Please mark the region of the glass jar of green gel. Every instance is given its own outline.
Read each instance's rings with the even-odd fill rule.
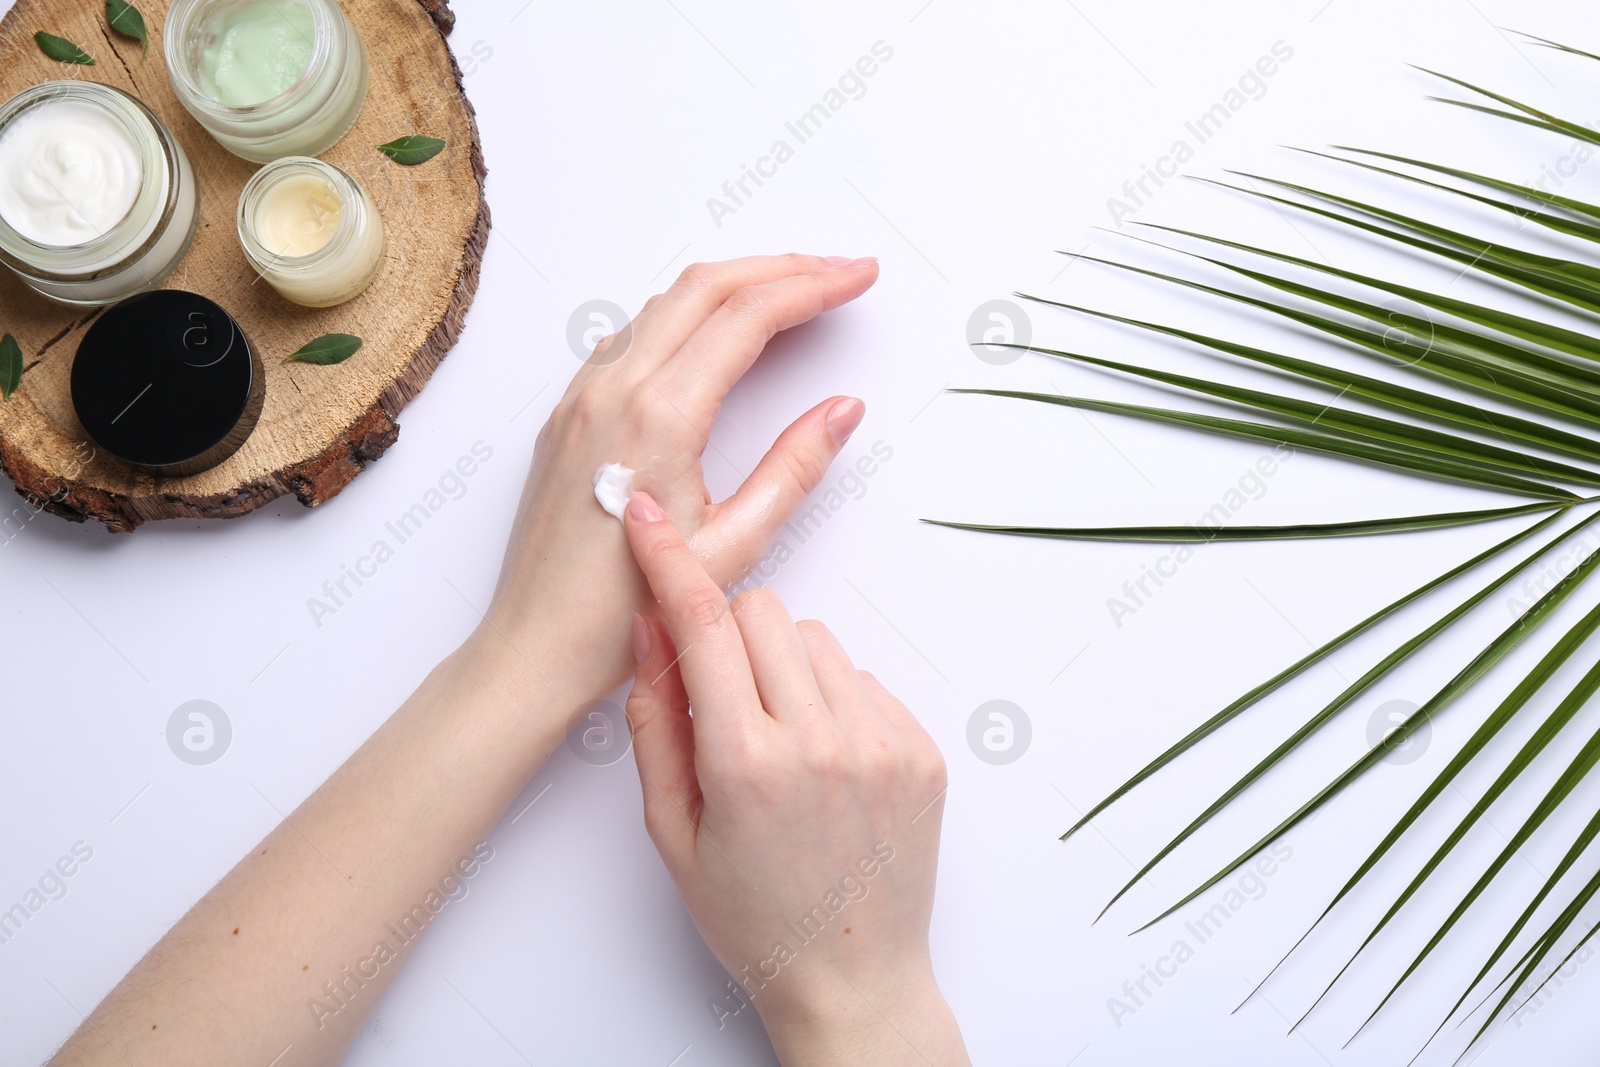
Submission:
[[[366,49],[336,0],[175,0],[164,21],[164,55],[176,94],[189,112],[226,148],[249,161],[266,162],[288,155],[318,156],[339,141],[359,117],[368,90],[369,76]]]

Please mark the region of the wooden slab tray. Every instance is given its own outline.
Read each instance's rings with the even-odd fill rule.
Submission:
[[[197,175],[202,213],[192,250],[163,286],[201,292],[232,312],[261,354],[266,371],[266,404],[255,431],[242,449],[216,468],[183,478],[157,478],[97,452],[77,422],[70,400],[69,372],[78,341],[101,310],[55,305],[0,267],[0,333],[13,333],[25,354],[21,386],[0,408],[0,467],[31,506],[74,521],[95,520],[120,533],[149,520],[181,517],[232,518],[291,493],[309,508],[330,499],[398,438],[397,413],[415,396],[456,340],[477,285],[490,219],[483,188],[486,171],[474,113],[463,92],[460,71],[444,39],[454,21],[446,0],[342,0],[369,53],[371,88],[362,114],[350,133],[322,157],[357,177],[376,202],[388,230],[386,261],[370,289],[335,309],[307,309],[286,301],[253,273],[238,244],[234,221],[238,195],[257,166],[225,151],[182,108],[171,88],[161,53],[161,29],[169,0],[138,0],[151,36],[149,52],[108,29],[103,0],[19,0],[0,22],[0,100],[36,82],[65,78],[99,81],[130,91],[156,112],[183,145]],[[320,334],[348,332],[364,338],[364,348],[342,365],[281,364],[281,358]],[[430,161],[409,168],[393,163],[374,146],[414,132],[444,138],[447,147]],[[70,39],[98,59],[94,66],[60,64],[42,55],[32,37],[39,29]]]

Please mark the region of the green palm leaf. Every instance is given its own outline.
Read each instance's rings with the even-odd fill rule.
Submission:
[[[1543,530],[1559,518],[1559,513],[1540,521],[1443,573],[1359,622],[1235,700],[1169,748],[1095,805],[1060,836],[1063,841],[1144,780],[1260,700],[1355,638],[1371,629],[1404,607]]]
[[[1543,322],[1365,275],[1283,253],[1174,227],[1135,222],[1131,225],[1169,232],[1228,247],[1331,275],[1354,283],[1381,290],[1513,336],[1591,360],[1600,360],[1600,342],[1589,335]],[[1233,270],[1232,264],[1208,260]]]
[[[1522,912],[1486,962],[1449,1011],[1429,1039],[1429,1044],[1455,1014],[1470,995],[1482,982],[1493,968],[1495,964],[1508,949],[1539,907],[1600,832],[1600,811],[1585,826],[1540,890]],[[1600,664],[1597,664],[1580,684],[1579,688],[1587,688],[1591,676],[1600,671]],[[1512,968],[1513,974],[1531,956],[1533,948]],[[1558,712],[1566,710],[1567,701],[1564,701]],[[1589,687],[1588,695],[1592,695],[1595,690]],[[1545,733],[1545,727],[1541,726],[1541,734]]]
[[[1461,1055],[1464,1056],[1482,1035],[1498,1014],[1526,982],[1552,948],[1555,940],[1571,923],[1600,887],[1600,870],[1597,871],[1568,905],[1513,965],[1511,969],[1470,1014],[1475,1014],[1498,990],[1505,989],[1505,993],[1488,1015]],[[1569,952],[1567,958],[1577,951],[1600,927],[1599,922]]]
[[[1348,326],[1332,333],[1394,356],[1399,348],[1416,361],[1433,361],[1503,377],[1509,374],[1552,391],[1558,399],[1575,392],[1594,402],[1600,377],[1594,368],[1573,364],[1552,356],[1401,311],[1342,296],[1193,253],[1185,253],[1284,292],[1371,320],[1386,323],[1385,329],[1364,331],[1364,339],[1352,335]],[[1417,353],[1410,352],[1411,344],[1395,344],[1391,337],[1396,330],[1416,339]],[[1290,309],[1274,308],[1281,315]],[[1325,325],[1305,322],[1326,330]],[[1295,321],[1307,321],[1294,314]]]
[[[1258,181],[1395,223],[1404,228],[1456,247],[1457,251],[1449,257],[1460,261],[1463,254],[1476,256],[1479,264],[1497,264],[1513,270],[1530,281],[1542,279],[1548,284],[1566,288],[1571,294],[1591,297],[1600,292],[1600,269],[1581,263],[1489,241],[1374,205],[1302,185],[1240,171],[1229,172],[1248,180]],[[1351,225],[1359,224],[1357,219],[1336,215],[1339,220]],[[1400,231],[1380,230],[1392,239],[1400,239]],[[1253,191],[1217,183],[1238,191],[1262,195]],[[1430,251],[1442,247],[1431,244]]]
[[[1313,929],[1358,884],[1424,811],[1487,744],[1515,716],[1600,625],[1600,607],[1596,607],[1568,631],[1471,736],[1355,872],[1313,923]],[[1368,945],[1397,914],[1496,799],[1504,793],[1600,687],[1600,663],[1595,665],[1545,720],[1433,854],[1301,1018],[1310,1013]],[[1485,974],[1499,956],[1498,950],[1483,970]],[[1507,939],[1506,945],[1520,927],[1520,922]]]
[[[1568,45],[1522,31],[1513,31],[1543,46],[1559,51],[1599,61],[1600,57],[1592,53],[1575,48]]]
[[[1586,557],[1583,563],[1559,582],[1476,656],[1443,687],[1354,764],[1209,879],[1139,929],[1145,929],[1188,904],[1307,817],[1377,763],[1450,704],[1536,630],[1578,587],[1600,564],[1600,549]]]
[[[1478,103],[1437,96],[1429,96],[1430,100],[1527,125],[1542,131],[1559,134],[1563,132],[1557,125],[1529,115],[1492,107]]]
[[[1416,67],[1424,72],[1510,107],[1557,132],[1600,145],[1600,134],[1579,123],[1568,121],[1510,98],[1479,87],[1460,79],[1424,68]],[[1447,103],[1461,105],[1459,101],[1444,100]]]
[[[1119,899],[1163,859],[1185,841],[1212,817],[1370,687],[1505,585],[1539,558],[1544,552],[1566,539],[1569,533],[1563,533],[1512,567],[1390,653],[1350,685],[1242,776],[1167,844],[1112,897],[1101,914]],[[1575,532],[1600,518],[1598,511],[1571,532]]]
[[[1563,260],[1537,255],[1479,241],[1390,212],[1384,212],[1352,200],[1271,179],[1245,175],[1268,183],[1384,217],[1392,217],[1425,233],[1450,235],[1455,244],[1426,240],[1391,227],[1387,227],[1283,197],[1207,179],[1200,181],[1317,215],[1453,261],[1474,270],[1509,281],[1531,291],[1566,302],[1589,311],[1600,311],[1600,290],[1592,279],[1561,272],[1563,264],[1574,273],[1580,265]]]
[[[1404,369],[1453,380],[1473,390],[1528,409],[1600,425],[1600,406],[1587,394],[1574,393],[1555,383],[1512,369],[1501,371],[1485,367],[1461,351],[1453,352],[1443,346],[1411,346],[1408,352],[1395,342],[1393,330],[1359,326],[1221,289],[1183,278],[1095,257],[1081,256],[1085,260],[1160,279],[1264,310],[1349,342]],[[1379,316],[1389,317],[1388,309],[1377,308]]]
[[[922,519],[925,523],[960,529],[1056,539],[1170,544],[1284,540],[1381,535],[1480,523],[1511,517],[1562,509],[1568,505],[1552,504],[1531,504],[1516,507],[1318,524],[1231,526],[1181,525],[1122,527],[1031,527],[965,523],[944,520]]]
[[[1600,460],[1600,446],[1588,438],[1512,415],[1490,411],[1446,397],[1209,336],[1176,328],[1019,293],[1023,298],[1133,326],[1148,331],[1188,340],[1211,349],[1261,364],[1316,386],[1367,400],[1400,413],[1426,419],[1461,430],[1477,431],[1584,460]]]
[[[1541,461],[1528,454],[1416,425],[1343,408],[1151,369],[1066,351],[1032,346],[996,345],[992,347],[1016,347],[1156,381],[1289,418],[1301,424],[1336,431],[1353,438],[1404,445],[1446,457],[1586,485],[1600,485],[1600,472],[1547,460]]]
[[[1427,453],[1400,445],[1374,443],[1307,428],[1284,427],[1139,405],[1098,401],[1077,397],[1008,390],[980,389],[957,389],[952,392],[1016,398],[1138,418],[1247,439],[1261,440],[1395,467],[1413,473],[1436,476],[1484,488],[1496,488],[1531,496],[1575,502],[1580,499],[1570,491]]]
[[[1332,147],[1338,150],[1372,156],[1450,176],[1489,188],[1511,193],[1564,208],[1569,211],[1600,220],[1600,206],[1583,201],[1544,191],[1535,187],[1493,178],[1456,168],[1449,167],[1391,153],[1338,145]]]
[[[1597,922],[1579,939],[1562,959],[1556,963],[1544,980],[1525,997],[1521,1005],[1512,1012],[1513,1017],[1521,1011],[1526,1004],[1539,994],[1548,983],[1560,972],[1576,953],[1582,949],[1600,930],[1600,922]]]
[[[1387,377],[1356,374],[1321,358],[1301,358],[1170,325],[1020,293],[1017,297],[1128,326],[1198,349],[1207,359],[1237,367],[1240,361],[1315,394],[1310,398],[1154,368],[1052,346],[1017,344],[1019,348],[1228,406],[1249,418],[1009,389],[955,389],[1103,412],[1178,428],[1305,449],[1348,461],[1535,498],[1533,503],[1430,514],[1265,526],[1032,526],[924,520],[938,525],[989,533],[1062,539],[1193,544],[1402,534],[1529,515],[1533,523],[1379,609],[1211,715],[1106,795],[1061,836],[1067,838],[1144,781],[1333,652],[1387,622],[1402,609],[1528,541],[1530,549],[1429,624],[1406,638],[1222,790],[1113,895],[1106,908],[1366,691],[1559,546],[1600,520],[1600,509],[1563,531],[1549,531],[1577,505],[1598,502],[1566,487],[1600,485],[1600,329],[1564,326],[1537,312],[1521,313],[1181,227],[1138,224],[1205,244],[1204,254],[1161,243],[1238,281],[1219,285],[1093,256],[1077,257],[1228,302],[1248,314],[1263,313],[1312,331],[1301,339],[1337,355],[1380,360]],[[1303,184],[1233,171],[1256,188],[1201,179],[1275,208],[1290,207],[1425,263],[1443,260],[1482,280],[1510,284],[1510,296],[1533,308],[1554,299],[1587,316],[1600,312],[1600,264],[1550,255]],[[1490,1006],[1468,1049],[1515,999],[1538,995],[1537,968],[1559,957],[1557,968],[1600,931],[1598,922],[1560,956],[1580,912],[1600,893],[1600,861],[1588,854],[1600,831],[1596,812],[1496,945],[1443,1020],[1440,1029],[1501,969],[1501,977],[1462,1021]],[[1142,930],[1182,909],[1337,795],[1467,692],[1554,616],[1600,566],[1597,549],[1480,650],[1414,713],[1212,876],[1143,926]],[[1309,154],[1407,183],[1425,195],[1488,209],[1486,226],[1527,221],[1593,248],[1600,246],[1600,204],[1395,153],[1335,147],[1347,155]],[[1256,988],[1260,987],[1372,872],[1471,764],[1488,759],[1491,745],[1600,631],[1600,605],[1566,630],[1481,721]],[[1600,691],[1600,658],[1590,650],[1588,671],[1542,720],[1420,866],[1306,1011],[1307,1016],[1438,873],[1442,865]],[[1600,730],[1596,730],[1367,1016],[1372,1020],[1456,928],[1520,847],[1538,833],[1600,760]],[[1445,103],[1600,145],[1598,132],[1469,82],[1428,72],[1489,102],[1445,99]],[[1562,881],[1587,862],[1597,866],[1508,969],[1503,962]],[[1599,55],[1529,35],[1543,45],[1598,61]],[[1388,309],[1372,292],[1408,301],[1413,310]],[[1457,396],[1464,389],[1493,403],[1484,407]]]
[[[1600,760],[1600,731],[1596,731],[1534,810],[1478,879],[1461,899],[1362,1025],[1370,1021],[1428,956],[1504,866],[1566,797]],[[1580,692],[1579,701],[1585,700],[1600,688],[1600,665],[1596,665],[1584,679],[1575,693]]]
[[[1525,206],[1510,204],[1498,199],[1466,191],[1363,161],[1347,159],[1325,153],[1307,152],[1313,155],[1387,175],[1466,198],[1483,205],[1514,215],[1520,220],[1529,220],[1558,232],[1592,241],[1600,241],[1600,226]]]

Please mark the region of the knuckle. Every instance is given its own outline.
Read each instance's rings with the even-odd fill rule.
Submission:
[[[771,305],[768,295],[761,285],[744,285],[736,290],[723,302],[729,309],[737,313],[762,313]]]
[[[779,784],[780,777],[769,764],[767,748],[742,730],[735,729],[727,732],[717,745],[706,753],[707,778],[731,796],[739,798],[743,801],[758,801],[781,791]]]
[[[929,739],[920,744],[914,760],[914,772],[923,785],[936,791],[944,788],[948,782],[947,766],[942,753],[937,746]]]
[[[839,740],[830,735],[826,735],[807,745],[804,751],[805,766],[812,775],[826,782],[837,783],[852,777],[852,764]]]
[[[643,542],[638,549],[639,560],[649,574],[657,574],[669,566],[676,550],[674,531],[666,528],[666,524],[657,524],[647,531]]]
[[[737,615],[751,610],[758,616],[764,613],[768,613],[781,605],[777,594],[767,587],[755,587],[741,592],[732,603],[732,610]]]
[[[646,724],[652,721],[651,713],[655,702],[654,694],[648,689],[636,684],[629,692],[624,705],[624,713],[630,733],[636,735],[642,724]]]
[[[712,589],[701,588],[689,592],[683,599],[683,610],[692,623],[699,628],[707,630],[719,629],[728,612],[728,603],[721,593]]]
[[[583,388],[561,402],[566,408],[565,414],[566,420],[572,423],[580,430],[591,425],[601,416],[607,405],[607,398],[602,390],[591,386]]]
[[[902,752],[893,739],[885,734],[874,731],[858,742],[857,755],[868,772],[877,780],[893,781],[899,778],[902,764]]]
[[[721,271],[716,264],[705,262],[695,262],[685,267],[673,286],[681,291],[692,294],[699,294],[714,290],[720,281]]]
[[[784,453],[784,462],[787,473],[793,482],[809,490],[820,484],[829,466],[828,458],[811,449],[793,449]]]
[[[771,301],[768,295],[758,286],[746,286],[735,291],[725,303],[725,307],[739,318],[759,324],[769,337],[776,332],[776,327],[773,321]]]

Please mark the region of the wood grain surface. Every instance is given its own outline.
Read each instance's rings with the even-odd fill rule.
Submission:
[[[185,478],[159,478],[97,452],[78,424],[70,402],[69,373],[78,342],[100,310],[62,306],[32,292],[10,272],[0,268],[0,331],[14,334],[24,353],[24,374],[18,391],[0,407],[0,467],[32,506],[75,521],[95,520],[120,533],[149,520],[182,517],[231,518],[290,493],[310,508],[332,497],[397,440],[399,412],[419,391],[456,340],[475,291],[490,222],[483,186],[486,170],[473,111],[464,95],[460,71],[444,39],[454,19],[445,0],[343,0],[368,50],[372,84],[363,112],[350,134],[321,157],[349,172],[366,187],[382,214],[389,237],[384,266],[368,291],[340,307],[309,310],[285,300],[252,272],[234,231],[237,197],[256,166],[225,151],[188,115],[174,95],[160,53],[167,0],[147,0],[139,5],[151,32],[149,53],[108,29],[101,0],[19,0],[0,23],[0,99],[40,81],[64,78],[98,81],[130,91],[160,116],[182,145],[195,169],[202,207],[193,249],[162,286],[206,294],[232,313],[261,355],[266,371],[266,402],[255,432],[240,450],[217,467]],[[281,358],[322,333],[357,333],[366,344],[347,362],[333,367],[281,363]],[[440,155],[413,168],[394,164],[374,146],[414,132],[446,139]],[[98,59],[94,66],[62,65],[43,56],[32,38],[37,29],[68,37]]]

